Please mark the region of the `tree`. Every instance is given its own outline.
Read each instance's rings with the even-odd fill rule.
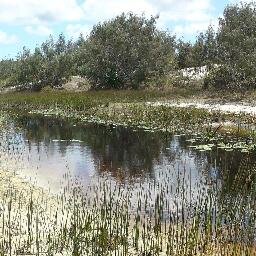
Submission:
[[[39,90],[45,86],[49,86],[56,87],[61,86],[61,84],[73,74],[74,70],[74,52],[77,46],[71,41],[73,40],[66,41],[64,35],[60,34],[56,42],[55,42],[51,36],[47,41],[43,42],[40,47],[36,47],[33,53],[29,50],[23,47],[23,50],[18,56],[13,74],[15,83],[29,88],[35,90]]]
[[[7,59],[5,60],[1,60],[0,63],[0,86],[7,86],[13,82],[13,75],[15,72],[16,68],[16,64],[17,64],[16,60],[12,59]]]
[[[198,67],[205,66],[210,69],[212,65],[217,63],[218,61],[218,48],[217,44],[216,35],[212,26],[209,26],[205,33],[201,32],[198,36],[192,50],[192,58],[191,62],[192,62],[194,67]]]
[[[65,37],[63,33],[61,33],[58,38],[58,39],[54,45],[55,54],[59,55],[65,53],[66,53],[67,49],[66,41]]]
[[[218,70],[220,71],[214,73],[214,77],[218,77],[219,74],[226,74],[225,81],[222,83],[215,84],[215,86],[227,88],[255,88],[256,82],[256,28],[256,5],[253,1],[252,3],[239,4],[227,6],[224,11],[223,18],[220,19],[219,24],[219,29],[217,34],[217,38],[219,50],[219,59],[222,67]]]
[[[153,77],[165,75],[170,70],[174,68],[174,38],[167,33],[157,30],[156,25],[156,18],[154,17],[147,19],[143,16],[138,16],[131,13],[127,15],[123,14],[109,21],[95,25],[83,47],[84,61],[80,70],[82,70],[82,75],[86,76],[92,81],[94,88],[116,88],[120,89],[125,88],[138,88],[144,82]]]
[[[72,71],[71,54],[69,54],[69,50],[72,49],[72,42],[70,41],[66,42],[65,36],[62,34],[60,34],[56,42],[54,42],[53,38],[50,36],[49,40],[48,40],[42,44],[41,49],[43,53],[43,75],[41,80],[44,87],[48,85],[53,87],[57,87],[61,85],[63,81],[69,77]]]
[[[178,68],[181,69],[192,67],[193,67],[193,47],[191,43],[189,42],[184,42],[181,40],[179,40],[177,46],[177,53],[176,60]]]
[[[217,35],[212,26],[210,25],[204,35],[204,51],[205,61],[205,65],[210,68],[213,64],[217,64],[219,62],[218,51],[218,44],[216,36],[218,36]]]

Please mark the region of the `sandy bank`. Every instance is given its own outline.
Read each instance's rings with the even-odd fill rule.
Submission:
[[[189,102],[174,102],[162,101],[164,102],[158,101],[160,102],[147,102],[148,105],[155,106],[177,107],[184,108],[192,108],[203,109],[211,111],[220,111],[224,113],[245,114],[256,115],[256,106],[254,106],[246,104],[239,103],[235,104],[233,103],[229,103],[225,104],[215,103],[193,102],[187,101]]]

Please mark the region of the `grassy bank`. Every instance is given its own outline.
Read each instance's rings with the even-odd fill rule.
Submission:
[[[119,103],[124,102],[126,103],[137,102],[171,100],[203,100],[215,102],[246,102],[255,105],[255,101],[256,91],[226,91],[206,90],[190,88],[169,88],[171,89],[157,90],[111,90],[99,91],[77,92],[70,92],[54,90],[38,92],[21,92],[0,94],[0,101],[1,107],[14,107],[22,110],[40,107],[50,107],[58,105],[58,106],[67,107],[78,110],[87,110],[88,108],[110,103]]]
[[[157,100],[176,99],[196,96],[201,94],[198,91],[194,92],[184,89],[176,89],[174,90],[163,91],[159,90],[154,91],[134,90],[121,90],[91,91],[83,93],[69,92],[59,91],[33,92],[16,93],[0,94],[0,101],[1,107],[14,108],[21,110],[29,110],[40,107],[41,108],[51,108],[56,106],[64,108],[69,108],[75,110],[81,110],[85,111],[93,107],[109,104],[107,103],[119,103],[123,102],[127,103],[136,102],[141,102]]]
[[[244,114],[234,114],[222,113],[218,111],[209,111],[190,107],[184,108],[161,106],[152,106],[146,102],[171,101],[186,101],[186,100],[219,102],[241,98],[243,94],[237,93],[233,93],[233,98],[228,94],[219,93],[215,91],[210,99],[210,92],[200,91],[202,90],[194,91],[187,89],[171,89],[167,91],[134,91],[130,90],[124,91],[98,91],[83,93],[70,93],[58,91],[35,93],[19,93],[0,95],[0,106],[2,109],[26,113],[48,115],[64,118],[71,118],[81,122],[96,122],[108,124],[120,125],[151,130],[161,130],[176,133],[205,133],[211,135],[215,134],[215,131],[251,137],[254,133],[252,128],[255,124],[255,120],[252,116]],[[217,129],[213,128],[212,123],[226,123]],[[229,122],[231,125],[224,125]]]

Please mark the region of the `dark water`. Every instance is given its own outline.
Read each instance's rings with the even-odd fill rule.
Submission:
[[[191,187],[195,187],[195,184],[202,184],[207,188],[217,186],[226,194],[243,194],[250,190],[254,180],[255,155],[236,152],[226,152],[217,149],[209,152],[200,152],[189,147],[186,136],[174,136],[163,133],[153,133],[140,130],[135,130],[119,127],[109,127],[94,124],[82,125],[44,117],[20,117],[11,121],[9,128],[2,131],[2,161],[8,159],[21,173],[32,180],[34,176],[39,180],[42,186],[50,186],[57,189],[63,175],[67,172],[85,182],[94,177],[110,176],[114,182],[136,184],[169,177],[169,181],[175,183],[181,174],[189,181]]]

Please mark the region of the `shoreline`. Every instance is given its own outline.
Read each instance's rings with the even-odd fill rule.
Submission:
[[[126,127],[139,128],[152,131],[167,131],[173,133],[184,133],[187,129],[190,134],[191,130],[196,132],[203,133],[217,125],[224,126],[230,130],[235,130],[243,124],[245,124],[247,129],[256,125],[256,104],[255,99],[256,91],[243,93],[239,92],[228,92],[208,91],[200,90],[191,92],[191,89],[172,88],[172,89],[160,91],[141,90],[135,91],[130,90],[122,91],[115,90],[105,91],[91,91],[83,93],[53,91],[32,93],[34,92],[13,93],[0,95],[0,109],[8,111],[13,111],[14,113],[35,114],[75,120],[83,123],[90,122],[117,125],[121,125]],[[183,129],[183,125],[188,128]]]
[[[241,114],[248,114],[254,116],[256,115],[256,107],[255,105],[243,104],[240,102],[236,103],[238,104],[226,103],[221,104],[219,103],[207,103],[207,101],[199,102],[199,103],[194,101],[187,100],[189,101],[171,102],[166,101],[152,102],[148,102],[146,103],[152,106],[164,106],[168,107],[189,108],[204,109],[210,111],[208,112],[215,111],[219,111],[222,113]]]
[[[208,103],[180,102],[162,102],[128,103],[111,103],[107,106],[99,106],[90,110],[85,113],[80,111],[74,111],[68,112],[61,107],[32,110],[26,113],[30,115],[37,115],[56,118],[68,119],[83,123],[96,123],[106,125],[121,126],[136,129],[142,129],[146,131],[153,132],[157,131],[170,133],[185,134],[206,133],[220,126],[219,132],[226,133],[230,133],[234,135],[252,135],[256,120],[255,116],[256,112],[256,107],[248,105],[223,104],[213,105]]]

